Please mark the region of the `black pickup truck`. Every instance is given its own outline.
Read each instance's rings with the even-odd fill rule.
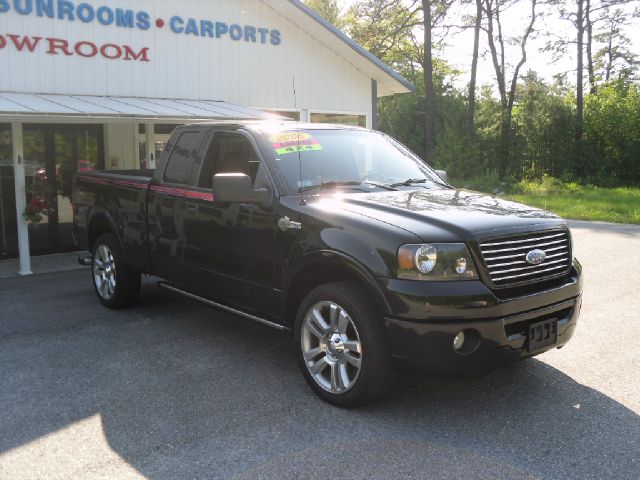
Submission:
[[[475,192],[454,188],[401,144],[383,134],[361,128],[301,123],[240,121],[189,125],[176,128],[154,171],[83,172],[76,175],[73,194],[75,238],[79,246],[91,251],[92,278],[98,298],[108,308],[130,307],[138,297],[142,272],[163,278],[161,287],[293,334],[299,366],[312,389],[324,400],[342,406],[360,405],[378,396],[390,382],[394,366],[430,369],[461,369],[490,366],[528,357],[565,345],[574,333],[581,305],[581,266],[573,257],[570,231],[565,221],[548,212]]]

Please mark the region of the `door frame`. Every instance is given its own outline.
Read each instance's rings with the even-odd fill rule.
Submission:
[[[44,166],[50,191],[48,202],[53,209],[48,220],[48,245],[43,253],[56,253],[69,250],[67,246],[62,246],[60,242],[60,232],[58,198],[58,174],[56,166],[56,149],[55,134],[61,132],[71,134],[71,151],[72,163],[75,167],[73,174],[77,173],[78,155],[77,139],[80,131],[85,129],[94,132],[97,136],[97,155],[96,170],[103,170],[105,165],[104,125],[95,123],[77,124],[52,123],[48,124],[32,123],[24,123],[23,130],[39,131],[43,134],[44,156]]]

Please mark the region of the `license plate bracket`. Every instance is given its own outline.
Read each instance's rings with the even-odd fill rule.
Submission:
[[[528,352],[534,352],[540,350],[548,346],[553,345],[557,342],[557,319],[550,319],[534,323],[529,326],[528,335]]]

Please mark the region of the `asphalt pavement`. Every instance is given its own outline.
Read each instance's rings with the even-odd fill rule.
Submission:
[[[478,376],[401,377],[388,397],[363,409],[345,410],[325,404],[312,394],[297,369],[290,337],[279,332],[160,291],[148,280],[138,305],[126,311],[107,311],[95,298],[87,269],[0,280],[0,479],[137,478],[161,479],[204,478],[272,479],[436,479],[636,479],[640,478],[640,241],[640,227],[572,221],[576,254],[586,270],[582,314],[575,337],[566,347]]]

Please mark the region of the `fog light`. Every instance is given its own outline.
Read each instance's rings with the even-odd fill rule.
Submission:
[[[453,341],[453,346],[454,350],[458,351],[462,348],[465,341],[465,335],[463,331],[460,331],[455,337]]]
[[[467,260],[463,257],[456,259],[455,265],[455,269],[457,273],[461,275],[465,273],[467,269]]]

